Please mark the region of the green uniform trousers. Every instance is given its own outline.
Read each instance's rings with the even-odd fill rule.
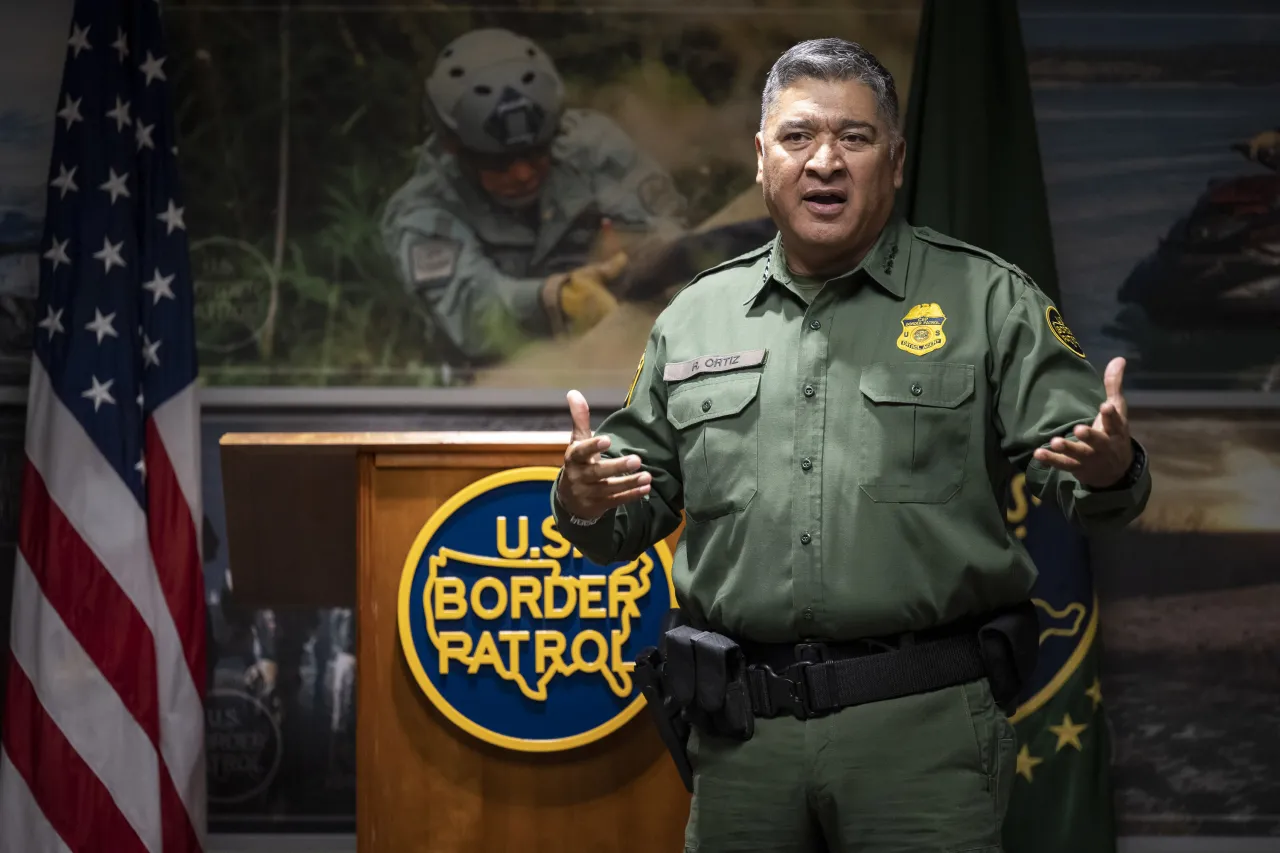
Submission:
[[[742,742],[693,730],[687,746],[694,771],[694,795],[686,831],[686,853],[737,853],[744,851],[795,853],[1001,853],[1000,833],[1012,786],[1017,751],[1013,726],[994,702],[987,680],[887,701],[849,707],[823,717],[802,721],[790,716],[756,720],[753,739]]]

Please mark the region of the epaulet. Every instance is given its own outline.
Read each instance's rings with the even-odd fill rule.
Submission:
[[[694,285],[703,279],[717,272],[734,267],[747,265],[754,262],[771,251],[774,241],[770,240],[766,243],[738,256],[729,259],[703,270],[696,274],[687,282],[673,293],[668,301],[668,306]]]
[[[774,241],[772,239],[766,243],[738,256],[729,259],[706,269],[696,274],[684,287],[690,286],[702,279],[721,270],[737,266],[748,265],[748,262],[754,262],[772,249]]]
[[[990,251],[936,231],[927,227],[913,227],[913,231],[918,238],[934,245],[967,253],[988,260],[997,265],[1014,273],[1028,282],[1032,282],[1031,276],[1015,264],[1000,256]]]

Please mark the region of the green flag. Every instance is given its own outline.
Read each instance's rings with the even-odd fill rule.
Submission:
[[[1059,297],[1052,239],[1028,75],[1015,0],[971,0],[967,2],[924,0],[906,115],[907,162],[899,203],[911,224],[930,227],[1003,256],[1022,267],[1052,300]]]
[[[925,0],[906,120],[907,157],[900,209],[910,223],[927,226],[996,253],[1021,267],[1047,294],[1061,305],[1028,73],[1015,0]],[[1028,501],[1021,474],[1011,484],[1007,514],[1011,531],[1024,542],[1040,573],[1033,594],[1041,624],[1040,657],[1035,673],[1012,720],[1019,736],[1018,768],[1003,837],[1006,853],[1114,853],[1116,848],[1112,794],[1109,777],[1110,745],[1099,679],[1098,611],[1085,541],[1055,509]]]

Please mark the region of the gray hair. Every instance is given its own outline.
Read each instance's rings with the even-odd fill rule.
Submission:
[[[779,57],[768,74],[762,95],[760,128],[763,133],[766,119],[783,90],[803,79],[814,79],[830,82],[857,81],[869,87],[875,96],[881,119],[888,124],[895,148],[901,137],[898,96],[892,74],[883,66],[875,56],[859,44],[838,38],[823,38],[805,41],[794,45]]]

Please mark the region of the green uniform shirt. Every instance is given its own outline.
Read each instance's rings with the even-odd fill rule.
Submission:
[[[481,187],[463,175],[459,163],[434,140],[423,147],[414,176],[389,199],[380,224],[384,243],[405,287],[418,298],[433,325],[466,361],[485,362],[501,357],[523,337],[550,335],[552,327],[540,297],[547,276],[588,264],[604,218],[609,218],[616,229],[669,238],[681,233],[684,202],[669,177],[652,158],[640,152],[621,128],[601,113],[576,109],[566,111],[551,149],[552,166],[535,205],[526,210],[509,209],[489,199]]]
[[[677,528],[683,509],[688,523],[674,558],[673,575],[679,601],[694,624],[757,641],[842,640],[920,629],[1026,599],[1036,571],[1023,545],[1007,531],[1005,493],[1012,475],[1025,470],[1028,492],[1056,505],[1084,531],[1125,525],[1142,511],[1151,487],[1146,467],[1133,485],[1098,492],[1031,459],[1035,449],[1093,419],[1105,397],[1104,386],[1048,298],[1017,268],[986,252],[894,219],[858,269],[828,281],[806,304],[788,271],[779,241],[705,272],[674,298],[654,324],[628,405],[608,417],[597,432],[611,438],[609,457],[637,453],[653,477],[650,494],[585,526],[574,522],[552,494],[558,527],[582,552],[598,563],[630,559]]]

